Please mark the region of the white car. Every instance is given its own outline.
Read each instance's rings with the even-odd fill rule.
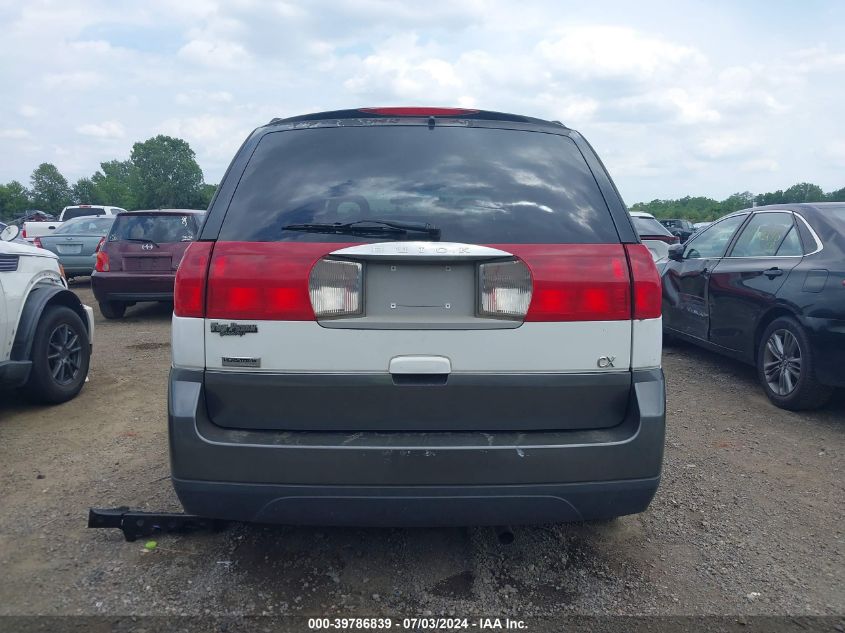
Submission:
[[[8,226],[0,234],[0,389],[21,389],[30,399],[47,403],[60,403],[71,399],[79,393],[87,377],[94,334],[93,310],[82,304],[76,295],[68,290],[57,256],[49,251],[14,241],[19,231],[18,226]]]
[[[655,262],[660,263],[667,261],[668,256],[669,246],[680,243],[680,239],[663,226],[653,215],[645,212],[634,211],[630,211],[634,226],[643,244],[647,247]]]
[[[121,212],[125,211],[123,208],[104,205],[74,205],[64,207],[57,221],[38,222],[36,221],[24,222],[21,237],[32,243],[36,237],[41,237],[52,234],[63,222],[80,217],[89,216],[114,216]]]

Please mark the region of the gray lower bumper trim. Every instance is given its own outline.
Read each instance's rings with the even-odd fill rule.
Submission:
[[[607,518],[640,512],[646,509],[659,485],[659,477],[640,480],[513,486],[396,487],[294,486],[187,481],[174,478],[174,486],[185,509],[190,513],[209,518],[265,523],[298,525],[377,526],[415,526],[422,527],[554,523]]]
[[[5,361],[0,363],[0,388],[9,388],[18,387],[25,384],[28,380],[31,369],[31,361]]]

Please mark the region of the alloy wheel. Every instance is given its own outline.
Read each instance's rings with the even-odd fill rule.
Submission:
[[[47,358],[49,369],[53,379],[59,385],[67,385],[73,382],[78,376],[82,360],[82,347],[79,335],[67,324],[59,324],[50,335]]]
[[[785,329],[779,329],[772,332],[766,343],[763,356],[763,370],[768,387],[776,394],[780,396],[786,396],[793,392],[797,385],[801,374],[802,359],[799,342],[793,333]]]

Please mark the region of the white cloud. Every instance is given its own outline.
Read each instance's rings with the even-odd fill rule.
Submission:
[[[192,63],[216,69],[237,69],[249,64],[251,57],[242,45],[232,42],[208,40],[192,40],[180,49],[178,53],[179,57]]]
[[[30,133],[26,130],[21,128],[9,128],[7,129],[0,129],[0,138],[12,140],[25,139],[30,137]]]
[[[656,37],[645,35],[629,27],[594,25],[568,28],[548,39],[544,39],[537,45],[537,51],[551,66],[585,78],[609,78],[625,80],[646,80],[668,72],[675,72],[682,67],[686,70],[691,66],[702,66],[707,58],[694,48]]]
[[[114,121],[104,121],[97,124],[91,123],[78,126],[76,130],[79,134],[104,139],[117,139],[125,137],[125,128],[120,122]]]
[[[94,88],[103,82],[103,78],[99,72],[91,71],[69,71],[71,72],[50,73],[46,74],[43,79],[45,85],[49,88],[57,90],[86,90]]]
[[[799,22],[772,11],[765,21],[751,21],[737,5],[720,5],[718,21],[707,3],[680,0],[672,10],[648,3],[581,4],[575,12],[552,0],[516,4],[505,0],[432,0],[422,3],[381,0],[256,0],[113,3],[106,0],[34,0],[3,7],[4,33],[0,45],[0,80],[5,89],[0,104],[0,182],[27,178],[35,164],[69,151],[58,163],[70,179],[90,175],[101,161],[127,157],[132,142],[164,132],[189,140],[210,182],[216,182],[246,134],[272,117],[364,105],[454,105],[506,111],[559,120],[582,131],[604,159],[627,201],[700,193],[720,197],[736,190],[772,191],[800,180],[814,180],[828,190],[844,186],[845,122],[839,112],[845,100],[845,48],[832,15],[835,5],[805,9]],[[81,134],[104,142],[79,143]]]
[[[777,160],[770,158],[760,158],[746,161],[740,164],[740,169],[744,172],[776,172],[779,168],[779,164]]]
[[[696,148],[701,156],[711,159],[721,159],[731,157],[737,157],[746,156],[758,147],[759,143],[748,137],[737,133],[716,133],[705,138],[698,143]]]

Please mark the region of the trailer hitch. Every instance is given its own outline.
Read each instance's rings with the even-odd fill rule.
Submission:
[[[121,507],[110,509],[89,509],[88,528],[116,528],[122,530],[126,541],[132,542],[141,537],[147,537],[162,533],[187,533],[204,530],[213,531],[220,531],[226,526],[227,522],[221,520],[204,518],[198,516],[180,513],[172,513],[150,512],[131,510],[127,507]]]

